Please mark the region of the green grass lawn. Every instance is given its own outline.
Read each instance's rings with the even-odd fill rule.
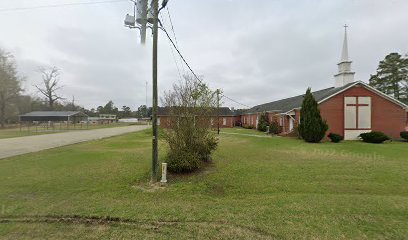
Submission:
[[[103,140],[74,145],[22,156],[0,160],[0,238],[7,239],[31,238],[36,239],[236,239],[295,239],[407,239],[408,232],[408,143],[396,142],[376,145],[354,142],[308,144],[296,139],[276,137],[264,138],[237,135],[221,134],[219,149],[214,153],[214,163],[197,174],[185,176],[170,176],[168,188],[152,188],[148,184],[150,170],[151,142],[151,133],[148,130]],[[166,148],[161,143],[159,156],[162,160]],[[239,130],[243,133],[254,133],[250,130]]]
[[[268,137],[272,136],[265,133],[266,132],[261,132],[255,129],[247,129],[240,127],[236,127],[234,128],[221,128],[220,131],[221,133],[232,134],[239,134],[248,135],[265,136],[270,136]]]
[[[117,127],[128,126],[133,125],[128,123],[115,123],[113,124],[91,124],[87,126],[86,124],[81,124],[71,125],[68,127],[65,125],[59,127],[59,125],[53,128],[48,128],[44,125],[36,127],[32,126],[29,127],[25,126],[20,129],[19,127],[15,128],[0,129],[0,139],[9,138],[28,136],[39,135],[49,134],[56,133],[72,131],[87,130]]]

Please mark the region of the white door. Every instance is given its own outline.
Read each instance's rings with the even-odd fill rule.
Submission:
[[[256,128],[258,129],[259,116],[257,116],[256,121]]]
[[[294,122],[292,117],[289,117],[289,131],[292,131],[293,129]]]

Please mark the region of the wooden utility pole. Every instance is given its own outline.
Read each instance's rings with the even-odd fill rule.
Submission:
[[[157,182],[158,162],[158,146],[157,121],[158,99],[157,76],[158,68],[157,70],[158,46],[158,0],[152,0],[153,22],[153,86],[152,121],[153,137],[152,142],[152,182]]]
[[[146,110],[147,112],[148,102],[148,83],[146,80],[146,100],[145,107],[146,105]]]
[[[219,94],[220,96],[220,91],[219,89],[215,90],[217,91],[217,132],[219,136],[220,130],[219,116],[220,114],[220,102],[219,104],[220,99]]]

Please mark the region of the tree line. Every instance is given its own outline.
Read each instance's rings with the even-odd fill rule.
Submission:
[[[0,128],[5,128],[7,124],[18,123],[19,115],[34,111],[81,111],[90,116],[97,116],[100,114],[114,114],[121,118],[132,117],[143,118],[151,116],[151,107],[141,105],[138,109],[134,111],[128,106],[123,106],[119,109],[111,100],[105,105],[90,109],[87,109],[75,103],[74,96],[71,101],[64,97],[59,93],[63,86],[60,82],[60,77],[61,71],[58,67],[42,68],[39,69],[42,79],[41,83],[33,86],[38,90],[39,96],[27,94],[23,89],[22,84],[25,78],[18,73],[15,59],[12,54],[0,48]]]

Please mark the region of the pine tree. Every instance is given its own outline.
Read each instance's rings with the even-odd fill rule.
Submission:
[[[262,112],[264,113],[261,113],[259,119],[258,126],[257,126],[259,131],[265,132],[267,130],[267,126],[269,126],[269,120],[266,112]]]
[[[380,61],[376,74],[371,75],[369,82],[370,85],[383,92],[388,95],[390,95],[399,100],[403,102],[408,103],[408,58],[403,58],[400,54],[396,53],[391,53],[386,56],[384,60]]]
[[[311,142],[318,143],[323,139],[328,128],[328,126],[325,121],[323,121],[320,114],[320,110],[318,109],[318,105],[311,92],[311,88],[308,88],[305,96],[303,101],[300,113],[300,122],[298,127],[300,136],[307,142]]]

